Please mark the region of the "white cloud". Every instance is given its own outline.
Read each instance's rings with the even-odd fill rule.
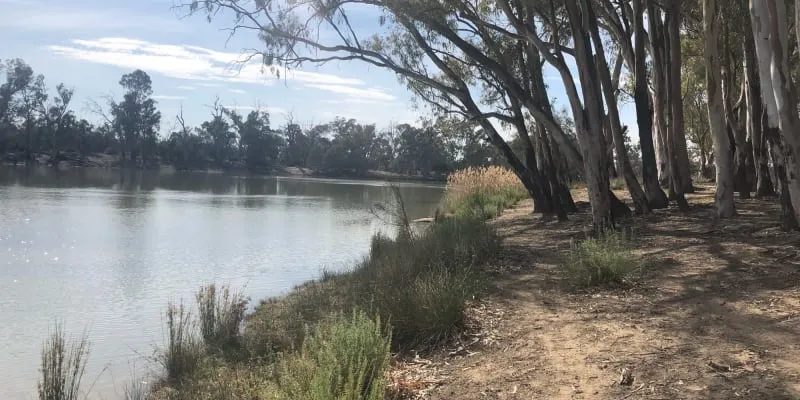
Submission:
[[[238,89],[229,89],[227,90],[231,93],[240,94],[245,94],[248,93],[244,90]]]
[[[177,89],[184,90],[192,91],[196,90],[196,88],[192,86],[177,86]]]
[[[72,40],[69,45],[52,45],[47,48],[58,55],[78,60],[130,69],[140,69],[174,78],[195,81],[194,85],[208,87],[222,87],[226,83],[249,84],[271,84],[277,81],[276,75],[289,82],[295,82],[305,87],[343,95],[348,99],[366,99],[376,102],[392,102],[397,99],[382,88],[368,87],[362,79],[342,77],[331,74],[298,70],[275,69],[266,67],[258,62],[244,62],[243,56],[236,53],[222,52],[195,46],[156,43],[136,39],[116,37],[106,37],[93,40]],[[239,93],[234,89],[228,89],[233,93]]]
[[[370,88],[365,89],[349,86],[330,84],[308,84],[305,86],[318,89],[347,95],[353,98],[359,98],[380,101],[393,101],[397,99],[393,96],[388,94],[378,89]]]
[[[156,100],[167,100],[165,101],[174,100],[183,100],[188,99],[184,96],[168,95],[155,95],[151,97]]]

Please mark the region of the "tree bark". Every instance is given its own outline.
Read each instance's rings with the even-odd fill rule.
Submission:
[[[799,124],[791,79],[788,66],[788,31],[787,22],[785,18],[786,8],[783,0],[750,0],[750,10],[754,39],[758,61],[762,95],[766,106],[770,128],[771,150],[782,152],[785,180],[776,166],[776,173],[781,184],[782,213],[784,218],[783,225],[795,229],[800,218],[800,164],[797,157],[800,151],[800,137],[796,130]],[[779,137],[772,136],[776,127],[781,131]],[[773,162],[777,158],[780,164],[781,156],[773,154]]]
[[[637,215],[651,212],[647,198],[639,183],[631,165],[624,142],[624,138],[618,110],[618,106],[614,91],[614,86],[605,56],[603,45],[597,24],[597,18],[590,3],[586,1],[584,5],[590,36],[594,44],[595,64],[600,81],[598,86],[601,91],[608,110],[607,116],[609,129],[611,133],[613,146],[617,157],[618,171],[624,178],[633,202]]]
[[[658,167],[653,139],[653,117],[648,90],[645,45],[645,34],[643,17],[644,11],[642,0],[633,0],[634,28],[634,58],[635,62],[634,69],[635,80],[634,97],[639,135],[642,160],[642,170],[644,189],[650,209],[659,209],[668,207],[668,198],[659,185],[659,178]]]
[[[712,136],[716,168],[716,192],[715,199],[716,217],[721,218],[728,218],[735,215],[735,210],[733,198],[733,168],[731,156],[731,146],[725,123],[720,76],[720,59],[718,51],[719,41],[719,22],[720,12],[717,0],[703,0],[703,18],[705,45],[706,79],[708,102],[708,112],[710,128]]]
[[[783,230],[787,231],[800,229],[800,224],[794,213],[794,209],[789,192],[786,188],[788,184],[788,180],[785,161],[785,155],[779,129],[770,127],[764,130],[764,135],[770,146],[770,154],[775,172],[776,179],[780,186],[781,223]]]
[[[764,128],[768,126],[762,100],[757,58],[753,35],[744,34],[744,76],[746,92],[747,118],[748,134],[752,147],[756,178],[756,197],[775,196],[774,188],[770,178],[767,154],[767,145],[764,134]],[[752,31],[752,25],[749,18],[747,18],[748,31]]]
[[[681,71],[682,59],[680,33],[681,11],[682,0],[671,0],[671,5],[668,9],[667,29],[669,40],[669,58],[668,69],[670,73],[670,84],[668,88],[670,92],[671,120],[670,132],[671,146],[675,152],[673,158],[677,163],[677,170],[680,175],[677,181],[680,185],[680,191],[678,195],[682,198],[684,193],[693,193],[694,189],[691,177],[691,171],[684,127],[683,98],[681,91]]]
[[[603,232],[614,227],[614,220],[611,210],[611,201],[608,172],[608,165],[609,161],[606,156],[606,144],[603,132],[602,111],[602,100],[599,95],[598,83],[599,79],[591,51],[588,31],[589,17],[587,0],[579,0],[580,6],[574,2],[569,1],[565,3],[572,32],[575,49],[575,58],[580,78],[584,106],[582,112],[582,118],[585,123],[582,129],[578,130],[584,162],[589,199],[592,206],[592,221],[595,232]]]
[[[675,66],[671,57],[674,52],[673,39],[672,35],[661,36],[665,43],[663,45],[671,62],[665,63],[666,70],[664,91],[666,110],[665,119],[668,123],[665,138],[666,150],[670,174],[669,185],[669,198],[676,201],[681,211],[689,211],[689,206],[685,196],[685,179],[681,176],[684,172],[681,166],[679,138],[684,136],[683,127],[682,92],[673,89],[681,85],[679,72],[676,81]],[[669,12],[665,14],[665,22],[667,26],[672,26],[674,19],[680,15],[679,8],[679,2],[676,6],[671,7]],[[680,106],[680,116],[676,116],[676,105]],[[676,100],[675,96],[679,96],[682,100]],[[685,146],[685,137],[682,144]],[[680,126],[675,122],[680,121]],[[681,68],[678,63],[677,68]]]

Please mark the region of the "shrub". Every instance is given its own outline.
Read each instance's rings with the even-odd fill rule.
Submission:
[[[509,170],[498,166],[490,166],[478,168],[469,168],[455,172],[448,177],[443,204],[445,212],[460,217],[471,217],[483,219],[487,219],[495,216],[519,201],[527,197],[527,192],[517,176]]]
[[[81,381],[85,374],[86,365],[90,350],[86,333],[77,340],[68,340],[61,324],[56,322],[54,330],[44,344],[41,354],[40,376],[38,384],[38,396],[40,400],[78,400],[81,395]]]
[[[482,220],[460,218],[445,220],[432,226],[424,236],[412,242],[398,242],[378,255],[372,255],[355,273],[353,281],[357,286],[351,288],[350,293],[357,294],[362,309],[373,310],[393,324],[393,337],[395,346],[400,349],[434,345],[445,339],[461,325],[466,301],[472,299],[480,291],[483,280],[480,267],[492,258],[499,248],[499,241],[494,233]]]
[[[181,305],[169,304],[166,314],[168,334],[166,349],[158,356],[157,360],[164,369],[166,379],[168,383],[179,383],[194,373],[198,368],[204,356],[202,345],[196,336],[195,325],[190,313],[181,302]]]
[[[395,347],[400,349],[436,344],[458,328],[462,321],[465,302],[479,293],[483,279],[480,268],[495,256],[499,248],[499,240],[492,229],[482,220],[471,218],[455,218],[435,223],[423,234],[412,240],[392,240],[382,236],[374,237],[371,254],[361,264],[348,273],[327,276],[325,280],[307,283],[286,296],[264,302],[248,320],[245,329],[245,341],[252,354],[267,356],[300,348],[306,335],[306,326],[315,326],[333,314],[358,310],[378,315],[393,326],[392,336]]]
[[[339,316],[335,322],[320,324],[306,340],[300,354],[286,358],[276,368],[277,383],[280,389],[280,398],[295,400],[383,400],[385,391],[385,376],[390,358],[389,345],[390,341],[379,321],[374,321],[361,312],[354,312],[350,318]]]
[[[572,245],[565,265],[568,273],[575,283],[582,286],[589,286],[613,283],[621,283],[627,275],[639,267],[639,262],[637,258],[632,252],[625,238],[619,233],[606,233],[597,238],[591,238]]]
[[[229,356],[238,355],[241,349],[239,331],[245,316],[248,301],[242,294],[232,292],[228,286],[223,286],[219,291],[215,284],[200,288],[196,295],[196,299],[199,312],[200,332],[207,352]]]

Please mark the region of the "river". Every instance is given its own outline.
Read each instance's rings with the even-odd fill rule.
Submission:
[[[149,359],[164,342],[163,314],[169,301],[192,300],[195,292],[203,283],[225,283],[241,289],[254,300],[285,293],[295,285],[319,276],[323,269],[340,270],[352,266],[367,254],[372,234],[393,231],[388,217],[376,215],[375,204],[391,204],[392,191],[386,182],[270,177],[234,177],[220,174],[137,172],[92,169],[57,171],[49,169],[19,169],[0,167],[0,378],[0,399],[35,399],[41,345],[55,321],[62,321],[70,334],[89,333],[91,352],[84,384],[93,388],[89,399],[121,399],[123,386],[135,375],[147,380],[146,373],[158,370]],[[443,195],[441,185],[403,183],[399,184],[410,218],[430,216]]]

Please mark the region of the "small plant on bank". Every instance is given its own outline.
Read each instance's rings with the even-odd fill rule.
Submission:
[[[281,399],[294,400],[384,400],[386,385],[385,377],[390,358],[390,339],[380,321],[374,321],[362,312],[355,312],[349,317],[340,315],[332,322],[320,324],[305,341],[299,354],[287,357],[275,368]]]
[[[167,347],[158,355],[157,360],[164,370],[166,381],[170,383],[179,383],[191,375],[199,368],[204,356],[203,348],[196,334],[195,325],[190,313],[182,303],[178,305],[170,303],[166,312],[167,322]]]
[[[196,295],[196,300],[199,312],[200,333],[207,352],[214,354],[221,354],[228,357],[239,355],[241,349],[240,336],[240,328],[244,320],[248,301],[242,294],[231,290],[229,286],[218,287],[212,284],[200,288]]]
[[[572,244],[571,248],[566,261],[565,267],[570,277],[577,285],[585,287],[623,282],[626,277],[640,266],[639,259],[632,252],[628,242],[621,232],[608,232],[596,238],[591,238]]]
[[[81,383],[84,376],[90,349],[87,335],[84,334],[76,340],[68,339],[61,323],[56,323],[54,330],[44,344],[41,354],[40,376],[38,384],[38,400],[78,400],[81,396]]]

